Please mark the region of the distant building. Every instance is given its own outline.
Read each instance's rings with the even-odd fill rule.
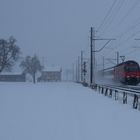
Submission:
[[[6,73],[4,74],[0,74],[0,81],[7,82],[25,82],[26,80],[25,74],[14,74],[10,73]]]
[[[38,82],[54,81],[61,81],[62,71],[62,69],[60,68],[47,68],[47,69],[42,71],[41,76],[38,78]]]

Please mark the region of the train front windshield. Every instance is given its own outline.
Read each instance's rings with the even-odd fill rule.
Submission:
[[[125,68],[126,71],[129,72],[136,72],[140,70],[139,66],[135,65],[127,65]]]

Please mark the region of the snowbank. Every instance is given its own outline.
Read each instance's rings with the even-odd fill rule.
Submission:
[[[139,131],[140,121],[140,112],[136,110],[131,109],[129,105],[123,105],[111,99],[98,94],[91,89],[82,86],[78,84],[70,83],[40,83],[35,85],[31,83],[0,83],[0,139],[3,140],[68,140],[126,140],[139,139],[140,137]]]

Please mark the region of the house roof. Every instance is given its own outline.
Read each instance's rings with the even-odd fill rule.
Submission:
[[[21,75],[23,73],[21,72],[4,72],[0,73],[0,75]]]
[[[53,72],[58,71],[62,71],[62,68],[60,67],[48,67],[43,70],[44,71],[52,71]]]

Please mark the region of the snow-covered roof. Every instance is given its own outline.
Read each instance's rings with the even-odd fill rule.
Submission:
[[[61,71],[61,67],[47,67],[42,70],[44,71]]]
[[[21,72],[4,72],[0,73],[0,75],[21,75],[23,73]]]

